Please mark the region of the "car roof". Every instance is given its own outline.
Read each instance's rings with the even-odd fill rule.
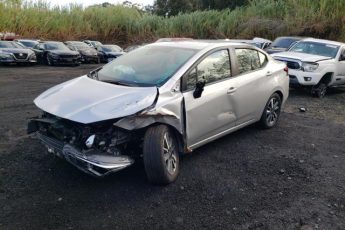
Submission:
[[[42,41],[41,43],[45,44],[48,43],[62,43],[64,42],[56,41]]]
[[[156,43],[148,44],[151,46],[160,46],[182,48],[201,50],[208,48],[212,49],[214,48],[228,46],[239,47],[237,46],[243,47],[247,47],[249,48],[254,46],[252,46],[244,43],[234,42],[226,42],[222,40],[221,41],[217,40],[204,40],[200,41],[194,40],[190,40],[192,41],[184,41],[172,42]]]
[[[308,37],[294,36],[280,36],[282,37],[278,37],[273,41],[280,39],[295,39],[300,40],[305,39]]]
[[[328,44],[340,46],[345,45],[345,43],[343,43],[335,41],[327,40],[323,39],[307,38],[308,39],[303,39],[303,41],[314,42],[322,43],[326,43]]]
[[[84,42],[80,41],[64,41],[67,43],[81,43],[86,44]]]

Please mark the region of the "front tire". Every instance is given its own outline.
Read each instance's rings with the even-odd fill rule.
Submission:
[[[327,85],[325,83],[321,83],[319,84],[312,89],[312,92],[313,96],[320,98],[326,97],[325,96],[327,92]]]
[[[278,122],[281,110],[281,106],[282,102],[280,95],[276,93],[274,93],[269,99],[266,105],[260,120],[259,122],[262,127],[266,129],[269,129],[274,127],[277,123]]]
[[[48,53],[46,56],[46,64],[49,66],[53,66],[53,63],[50,59]]]
[[[144,139],[143,149],[144,157],[144,163],[145,169],[149,182],[154,184],[165,185],[173,182],[176,180],[179,173],[179,157],[178,146],[176,138],[174,134],[166,125],[160,125],[149,128],[146,132]]]

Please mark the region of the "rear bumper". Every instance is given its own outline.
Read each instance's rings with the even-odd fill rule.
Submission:
[[[116,156],[106,155],[96,150],[90,149],[91,150],[81,152],[76,148],[70,145],[49,137],[37,132],[37,136],[40,140],[47,148],[49,152],[66,160],[80,170],[84,172],[93,176],[99,177],[103,177],[114,172],[121,170],[133,164],[134,160],[127,156]]]

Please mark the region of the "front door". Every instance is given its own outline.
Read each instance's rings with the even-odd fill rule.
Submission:
[[[201,60],[184,78],[185,84],[185,89],[183,93],[185,102],[187,145],[193,147],[221,133],[235,126],[236,118],[231,101],[231,93],[232,88],[231,83],[230,57],[227,49],[214,51]],[[197,82],[205,83],[202,94],[199,98],[195,98],[194,94]]]

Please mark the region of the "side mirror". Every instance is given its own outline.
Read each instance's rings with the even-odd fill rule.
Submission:
[[[194,92],[193,93],[194,98],[200,98],[202,94],[203,90],[204,92],[205,81],[199,81],[196,83],[196,87]]]
[[[339,61],[345,61],[345,53],[344,53],[340,55]]]

